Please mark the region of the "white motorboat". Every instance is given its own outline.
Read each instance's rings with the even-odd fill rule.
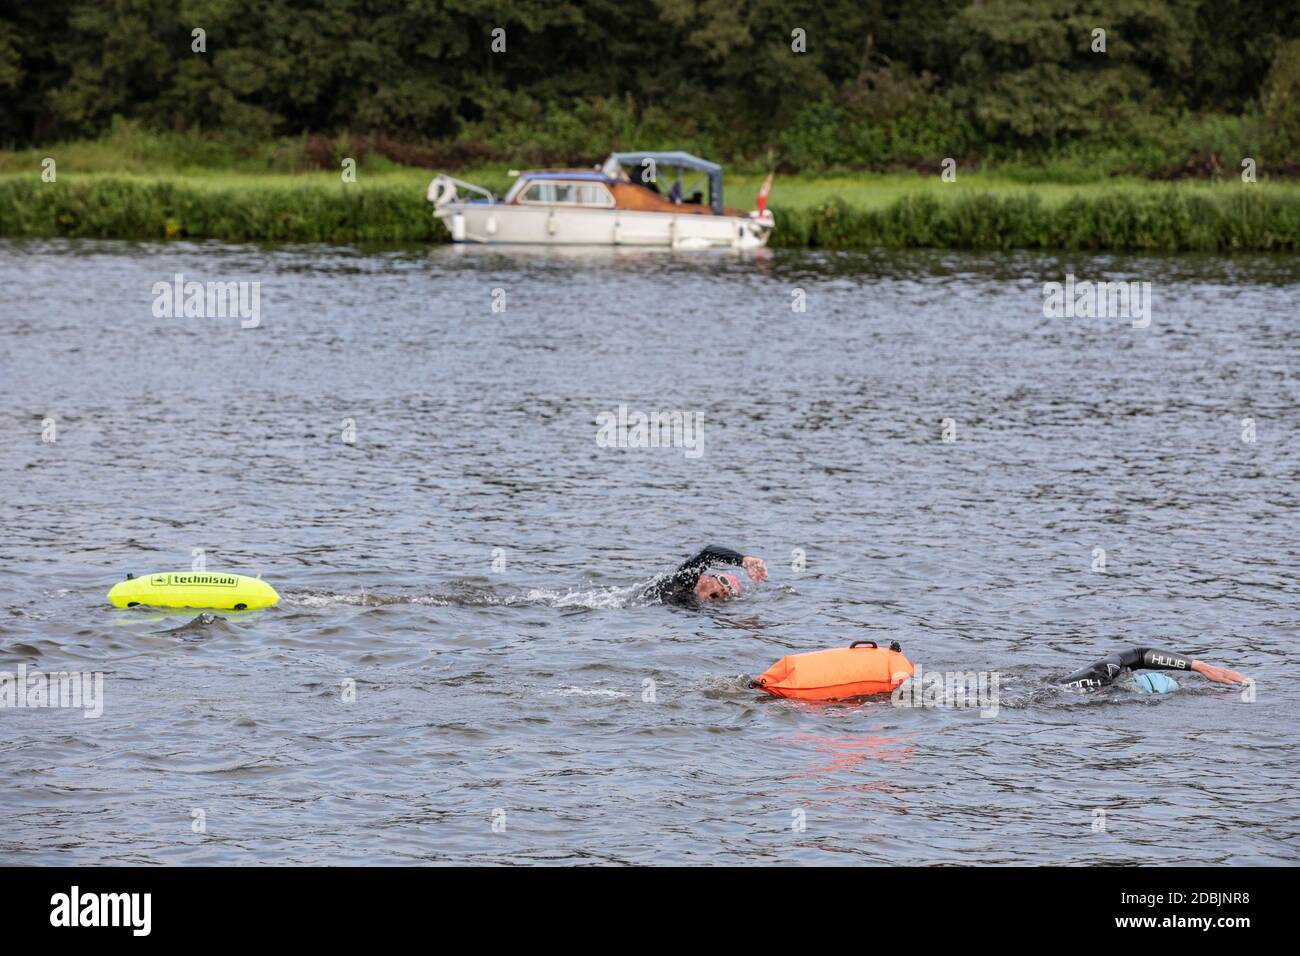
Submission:
[[[509,191],[501,199],[482,187],[440,174],[431,183],[427,194],[435,215],[448,229],[454,242],[572,245],[659,246],[675,248],[757,248],[765,245],[775,224],[773,214],[765,208],[770,176],[759,196],[756,210],[748,212],[724,207],[722,167],[684,152],[612,153],[602,166],[589,169],[532,170],[521,172]],[[682,175],[697,172],[707,181],[707,191],[684,192]],[[659,189],[665,168],[677,171],[666,194]]]

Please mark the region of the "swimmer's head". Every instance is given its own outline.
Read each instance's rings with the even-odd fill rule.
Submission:
[[[1139,673],[1134,676],[1134,686],[1139,693],[1168,693],[1176,690],[1180,687],[1175,680],[1161,673],[1155,672]]]
[[[701,600],[726,600],[740,595],[741,591],[739,580],[736,575],[728,573],[701,576],[695,587],[695,593]]]

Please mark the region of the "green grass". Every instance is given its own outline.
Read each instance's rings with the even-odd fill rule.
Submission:
[[[355,183],[342,183],[339,172],[307,169],[303,140],[287,140],[239,145],[181,134],[155,134],[124,126],[103,139],[0,154],[0,235],[20,237],[173,238],[334,243],[446,241],[446,230],[434,220],[424,194],[433,171],[398,166],[375,154],[362,158]],[[1197,251],[1272,250],[1300,251],[1300,183],[1184,181],[1173,185],[1119,177],[1067,182],[1027,182],[1024,167],[958,172],[957,182],[944,183],[939,176],[910,173],[777,177],[769,200],[778,221],[772,244],[785,247],[905,247]],[[727,205],[751,209],[762,177],[730,174],[726,179]],[[455,175],[502,193],[513,180],[506,166],[457,171]],[[41,162],[47,155],[57,162],[57,181],[41,181]]]
[[[944,183],[937,175],[927,176],[912,173],[866,174],[833,178],[776,176],[770,198],[772,203],[795,209],[806,209],[840,200],[859,209],[882,209],[905,197],[929,196],[941,201],[984,195],[1005,199],[1032,194],[1047,206],[1059,206],[1076,197],[1094,200],[1113,195],[1144,195],[1173,192],[1215,197],[1253,190],[1300,199],[1300,182],[1243,184],[1236,180],[1221,182],[1190,180],[1173,184],[1130,178],[1099,179],[1088,183],[1026,182],[994,173],[959,173],[956,182]],[[726,177],[728,204],[751,208],[762,178],[757,176]]]
[[[779,220],[774,246],[841,248],[880,246],[893,248],[922,247],[970,249],[1055,249],[1097,251],[1219,252],[1300,250],[1300,197],[1290,194],[1224,189],[1215,192],[1162,187],[1143,191],[1131,190],[1044,198],[1031,188],[1016,194],[970,192],[942,200],[933,194],[906,195],[883,207],[865,209],[838,201],[790,212]]]
[[[55,236],[139,239],[189,238],[240,241],[327,242],[335,243],[431,241],[441,228],[432,219],[422,184],[412,177],[378,177],[373,181],[343,185],[336,176],[254,176],[140,177],[60,174],[57,183],[44,183],[34,177],[0,176],[0,234],[11,236]]]

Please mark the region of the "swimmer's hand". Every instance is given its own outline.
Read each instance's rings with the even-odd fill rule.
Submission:
[[[760,558],[749,556],[745,556],[742,561],[743,568],[747,573],[752,581],[758,583],[766,580],[768,575],[764,561]]]
[[[1201,674],[1209,680],[1222,683],[1235,684],[1247,684],[1247,678],[1240,674],[1231,670],[1195,660],[1191,663],[1191,669]]]

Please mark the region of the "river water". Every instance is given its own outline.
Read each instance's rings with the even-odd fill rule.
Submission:
[[[1018,254],[765,252],[748,256],[50,242],[0,242],[0,480],[0,671],[101,673],[102,716],[71,708],[0,708],[0,863],[1267,864],[1300,857],[1297,795],[1300,427],[1299,263],[1293,258],[1159,258]],[[996,707],[896,706],[887,697],[830,705],[773,699],[746,686],[781,656],[862,640],[894,641],[929,673],[981,672],[997,682]],[[104,595],[123,576],[188,568],[262,574],[284,597],[276,608],[247,612],[114,610]],[[1240,670],[1256,681],[1246,692],[1183,674],[1173,695],[1065,692],[1053,678],[1132,644],[1163,647]],[[638,601],[638,587],[710,542],[767,559],[771,579],[727,604],[696,611]],[[1151,320],[1044,317],[1044,284],[1070,275],[1151,282]],[[185,280],[258,282],[258,327],[231,318],[157,316],[153,285]],[[607,447],[595,421],[623,405],[635,412],[680,411],[700,427],[693,447]]]

